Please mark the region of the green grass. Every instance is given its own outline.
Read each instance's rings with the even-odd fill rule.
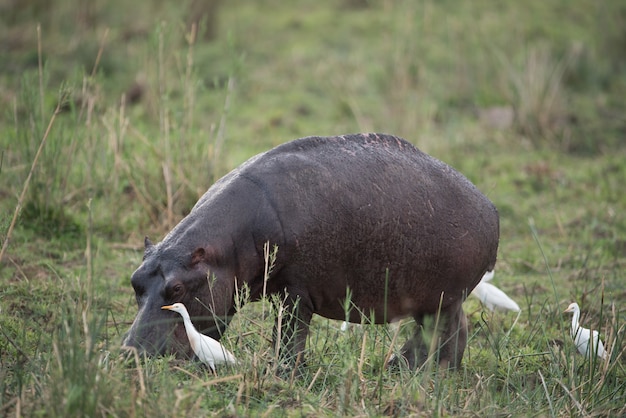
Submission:
[[[69,0],[48,7],[46,2],[29,0],[16,9],[0,9],[0,112],[0,245],[9,240],[0,265],[0,415],[14,416],[339,416],[618,416],[626,414],[625,326],[626,200],[622,185],[626,176],[626,62],[624,58],[626,8],[619,2],[573,1],[504,3],[488,0],[460,3],[426,1],[340,2],[229,1],[220,3],[211,41],[193,37],[185,26],[187,8],[164,0],[136,4],[97,0],[81,6]],[[301,378],[276,378],[270,304],[247,304],[236,315],[223,340],[241,363],[214,376],[196,364],[168,358],[141,359],[118,348],[137,310],[128,277],[141,262],[143,235],[158,240],[177,223],[215,180],[252,155],[297,137],[359,131],[381,131],[400,135],[464,173],[497,205],[501,218],[501,241],[495,282],[521,305],[522,315],[485,312],[473,297],[465,303],[471,334],[461,370],[447,373],[428,366],[418,372],[383,370],[386,355],[398,350],[413,328],[409,320],[398,329],[367,325],[340,332],[339,323],[315,316],[309,340],[308,367]],[[583,307],[583,325],[599,330],[612,356],[608,364],[578,356],[568,334],[571,317],[560,313],[574,299]],[[512,120],[493,120],[486,116],[494,107],[516,115]],[[48,126],[52,125],[38,160],[34,159]],[[9,228],[18,203],[21,209],[14,228]]]

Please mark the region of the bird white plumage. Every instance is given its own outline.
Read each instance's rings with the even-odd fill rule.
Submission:
[[[481,282],[487,282],[492,280],[495,274],[494,270],[492,270],[486,272],[481,279]]]
[[[186,307],[181,303],[174,303],[174,304],[160,307],[161,309],[174,311],[178,313],[182,316],[186,332],[191,346],[194,352],[199,359],[210,367],[213,372],[215,372],[215,365],[225,363],[236,364],[236,359],[233,354],[226,349],[216,340],[197,331],[193,325]]]
[[[590,357],[595,352],[597,356],[603,359],[606,359],[608,355],[601,340],[600,340],[598,331],[588,329],[581,327],[579,323],[580,313],[580,307],[576,302],[570,304],[564,313],[573,313],[571,329],[571,336],[579,352],[584,355]]]
[[[479,299],[489,310],[493,311],[499,308],[509,310],[516,312],[520,312],[521,310],[517,303],[509,297],[504,292],[494,285],[488,282],[492,279],[494,275],[493,271],[491,271],[486,273],[478,284],[471,293]]]

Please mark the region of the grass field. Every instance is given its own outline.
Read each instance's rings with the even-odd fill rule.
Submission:
[[[626,416],[625,324],[626,311],[626,5],[619,1],[564,0],[515,2],[383,1],[209,1],[198,32],[186,24],[197,5],[158,0],[133,2],[94,0],[90,2],[29,0],[20,2],[0,1],[0,239],[0,416]],[[341,333],[338,322],[315,317],[309,341],[308,368],[300,379],[274,376],[270,304],[246,304],[235,317],[223,340],[241,363],[214,376],[192,362],[164,358],[142,359],[120,351],[120,342],[137,312],[129,277],[141,261],[144,234],[158,241],[185,215],[210,184],[251,156],[299,136],[344,134],[362,130],[397,134],[464,173],[497,205],[501,219],[501,240],[494,282],[520,304],[522,314],[487,312],[474,297],[465,302],[471,335],[461,371],[441,371],[429,364],[417,372],[384,370],[384,360],[411,332],[411,321],[404,321],[398,330],[381,326],[355,326]],[[611,359],[588,361],[577,353],[569,335],[570,316],[561,313],[572,300],[581,304],[583,326],[599,330]]]

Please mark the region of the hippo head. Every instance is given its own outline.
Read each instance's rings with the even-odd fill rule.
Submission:
[[[145,251],[142,264],[130,277],[138,306],[138,313],[123,342],[123,346],[137,348],[140,352],[150,355],[175,354],[179,357],[192,357],[193,352],[188,341],[181,317],[176,313],[161,309],[161,306],[179,302],[185,305],[197,330],[215,339],[219,339],[233,313],[233,295],[234,287],[233,276],[227,274],[219,268],[218,255],[212,247],[201,247],[187,253],[179,248],[173,249],[161,244],[153,245],[147,237],[145,243]]]

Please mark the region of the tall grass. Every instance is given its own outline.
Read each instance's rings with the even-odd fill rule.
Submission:
[[[28,184],[28,194],[20,205],[23,224],[46,236],[61,236],[72,232],[81,236],[86,214],[81,202],[90,197],[104,196],[107,203],[104,218],[97,212],[94,218],[99,227],[115,235],[113,224],[127,230],[132,224],[145,230],[157,226],[160,233],[169,229],[184,215],[212,182],[224,172],[223,153],[228,112],[234,91],[234,79],[230,77],[223,94],[224,100],[222,109],[216,113],[215,122],[204,118],[199,122],[195,120],[196,95],[203,90],[194,65],[195,25],[186,35],[187,51],[174,57],[164,52],[171,49],[172,28],[164,24],[157,29],[148,68],[154,69],[143,87],[147,108],[154,107],[158,129],[147,128],[144,120],[135,118],[130,114],[126,96],[122,95],[118,104],[108,107],[102,94],[103,87],[97,74],[98,64],[103,54],[104,42],[94,54],[95,63],[90,74],[76,74],[77,83],[61,85],[62,98],[57,100],[59,107],[53,114],[60,115],[46,139],[47,144],[35,158],[45,127],[48,103],[55,98],[50,95],[51,88],[43,64],[35,74],[26,74],[21,81],[22,90],[15,103],[15,116],[5,152],[11,166],[16,161],[36,161],[38,166]],[[15,189],[23,179],[23,170],[13,170],[8,177]],[[171,97],[183,93],[180,100]],[[151,161],[161,161],[157,167]]]
[[[510,84],[510,100],[515,110],[516,125],[520,132],[530,138],[534,143],[538,144],[542,141],[557,143],[565,142],[568,113],[567,103],[568,99],[564,84],[564,78],[567,71],[574,65],[580,54],[579,48],[572,48],[565,56],[556,58],[550,48],[543,46],[530,47],[524,54],[519,63],[515,64],[509,61],[503,54],[499,54],[503,69]]]
[[[136,219],[128,221],[145,227],[159,225],[159,233],[168,230],[184,216],[212,182],[223,173],[223,147],[227,117],[234,85],[231,77],[224,92],[224,105],[215,122],[203,118],[198,122],[195,116],[196,96],[203,91],[194,62],[194,51],[196,39],[195,25],[186,36],[186,53],[173,57],[165,52],[171,49],[172,28],[162,23],[156,32],[154,44],[155,53],[148,63],[149,68],[154,71],[146,81],[146,106],[155,110],[154,117],[158,124],[158,131],[148,127],[148,134],[143,132],[143,121],[134,121],[128,114],[127,104],[123,97],[118,109],[110,109],[104,121],[108,134],[108,147],[113,157],[114,167],[112,174],[114,193],[121,193],[126,199],[136,200],[140,212],[148,216],[144,221]],[[123,207],[113,208],[114,219],[119,210],[126,211]],[[181,100],[173,100],[172,96],[182,94]],[[160,161],[158,166],[153,166],[152,161]],[[172,85],[168,80],[180,80]]]
[[[624,328],[615,309],[602,314],[602,334],[611,353],[610,362],[590,361],[578,355],[567,334],[569,318],[561,318],[559,304],[532,308],[522,316],[528,319],[516,323],[513,316],[476,310],[470,314],[471,333],[463,368],[455,373],[426,367],[414,372],[402,368],[395,371],[383,369],[388,354],[413,332],[411,321],[401,324],[395,332],[381,326],[365,325],[351,328],[346,333],[339,331],[340,322],[314,318],[307,353],[307,366],[302,374],[277,375],[281,359],[277,357],[277,347],[271,344],[273,318],[284,313],[279,300],[248,304],[245,290],[238,297],[240,308],[222,342],[240,359],[236,366],[219,368],[217,377],[197,364],[168,358],[144,359],[133,353],[123,353],[118,350],[119,338],[105,338],[107,314],[97,306],[107,303],[107,295],[90,295],[89,286],[80,284],[88,278],[82,275],[58,301],[62,308],[55,317],[55,327],[50,340],[44,339],[12,367],[2,366],[4,390],[0,407],[9,415],[74,416],[168,414],[174,411],[178,416],[259,414],[268,413],[281,415],[314,414],[319,416],[354,415],[488,415],[510,414],[567,415],[591,415],[598,411],[617,416],[626,412],[623,403],[625,370],[620,360],[624,350]],[[23,352],[22,341],[13,339],[15,346]],[[468,312],[477,305],[468,301]],[[88,258],[95,255],[87,246]]]

